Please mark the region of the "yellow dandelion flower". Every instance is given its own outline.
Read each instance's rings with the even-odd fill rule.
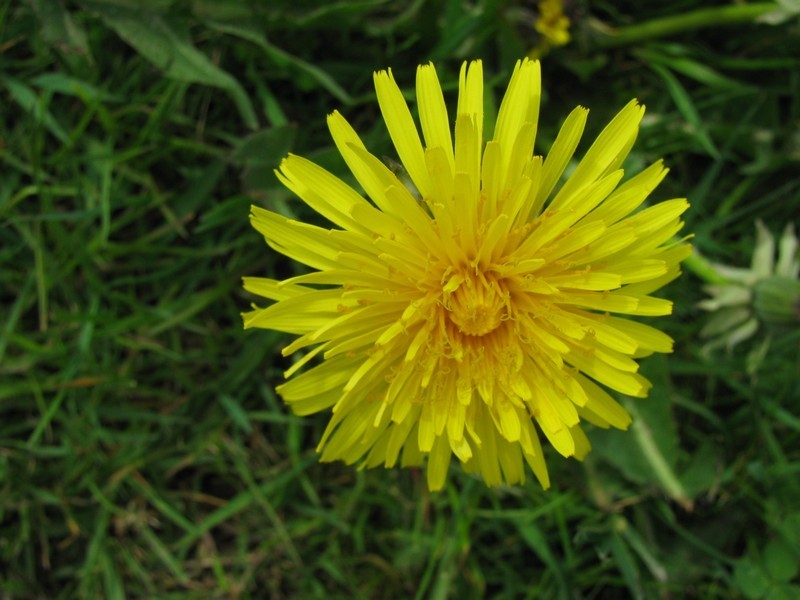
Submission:
[[[269,328],[299,336],[283,350],[284,356],[313,347],[287,371],[278,392],[298,416],[331,409],[332,416],[318,447],[322,461],[340,460],[365,466],[426,466],[429,489],[442,489],[453,454],[467,472],[479,474],[488,485],[523,483],[526,462],[544,487],[550,486],[538,433],[563,456],[581,459],[591,448],[580,422],[626,429],[631,417],[598,383],[629,396],[645,397],[651,384],[638,373],[636,358],[672,350],[672,340],[656,328],[614,315],[669,315],[672,303],[650,295],[679,275],[679,263],[691,253],[688,244],[670,241],[683,225],[680,217],[689,205],[684,198],[662,202],[633,214],[667,173],[660,161],[622,183],[622,163],[634,143],[644,108],[634,100],[627,104],[603,131],[566,181],[558,185],[581,137],[588,111],[580,106],[569,114],[547,157],[533,154],[541,89],[539,62],[525,59],[517,64],[501,106],[491,140],[484,144],[482,64],[477,60],[461,67],[454,133],[433,64],[419,66],[415,88],[423,139],[390,70],[374,74],[379,105],[391,139],[421,201],[365,145],[341,114],[333,112],[327,120],[335,144],[368,199],[327,171],[302,157],[289,154],[276,173],[283,184],[335,226],[328,228],[302,223],[253,206],[250,220],[272,248],[312,268],[312,272],[283,281],[245,277],[244,288],[276,302],[243,314],[245,327]],[[294,374],[317,358],[323,360],[299,375]]]
[[[563,0],[541,0],[538,4],[539,15],[535,22],[534,26],[537,32],[544,38],[544,42],[546,46],[562,46],[568,44],[571,38],[569,32],[570,22],[569,18],[565,16],[563,9]]]

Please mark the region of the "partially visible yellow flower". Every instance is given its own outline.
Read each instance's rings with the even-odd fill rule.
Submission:
[[[673,241],[689,203],[676,198],[636,212],[667,172],[660,160],[623,183],[622,164],[635,141],[644,109],[634,100],[627,104],[603,131],[565,181],[560,183],[581,137],[588,111],[580,106],[569,114],[547,157],[533,154],[541,94],[539,62],[526,60],[517,63],[489,141],[484,143],[482,62],[462,66],[454,132],[433,64],[417,68],[416,94],[423,139],[390,70],[374,74],[378,102],[396,151],[421,200],[369,150],[338,111],[327,118],[334,143],[369,200],[327,171],[302,157],[290,155],[281,164],[277,177],[302,200],[333,224],[331,228],[305,224],[253,206],[250,220],[272,248],[312,268],[312,272],[286,280],[244,278],[245,289],[276,302],[243,314],[245,327],[264,327],[300,336],[282,350],[284,355],[314,348],[291,367],[278,391],[297,415],[332,409],[332,417],[318,447],[323,461],[340,460],[365,466],[427,466],[428,487],[442,489],[453,456],[489,485],[524,482],[526,462],[544,487],[550,486],[539,433],[563,456],[583,459],[590,446],[580,421],[626,429],[631,417],[600,385],[631,396],[644,397],[651,384],[638,373],[636,358],[672,350],[672,340],[656,328],[615,315],[657,316],[671,313],[672,303],[650,295],[680,274],[679,263],[691,253],[688,244]],[[294,373],[317,359],[322,361],[298,376]]]
[[[571,39],[569,31],[570,21],[563,11],[563,0],[540,0],[538,4],[539,14],[534,23],[535,30],[543,37],[532,52],[539,57],[546,53],[549,48],[562,46],[568,44]]]

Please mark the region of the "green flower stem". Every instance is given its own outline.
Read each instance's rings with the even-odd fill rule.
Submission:
[[[665,17],[612,30],[602,35],[596,42],[598,47],[607,48],[626,46],[696,29],[731,24],[751,22],[758,17],[777,8],[777,4],[773,2],[733,5],[700,9],[673,16]]]
[[[625,407],[633,420],[631,428],[642,454],[652,469],[654,477],[660,485],[663,491],[686,510],[691,510],[693,503],[683,485],[654,440],[652,432],[642,419],[633,402],[625,401]]]
[[[695,249],[691,255],[681,265],[709,284],[723,284],[728,283],[726,279],[716,271],[711,263]]]

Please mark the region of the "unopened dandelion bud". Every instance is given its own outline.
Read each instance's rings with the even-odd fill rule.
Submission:
[[[754,308],[758,316],[766,323],[773,325],[787,325],[800,323],[800,280],[782,276],[771,276],[760,281],[755,285],[754,296]]]

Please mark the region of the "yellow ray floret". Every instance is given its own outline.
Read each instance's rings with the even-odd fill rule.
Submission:
[[[562,178],[583,134],[588,111],[580,106],[568,115],[547,157],[534,154],[541,93],[539,62],[525,59],[516,64],[490,140],[483,141],[483,69],[479,60],[464,64],[459,75],[457,114],[449,115],[434,65],[420,65],[415,79],[419,128],[391,71],[377,72],[374,79],[379,107],[398,156],[410,178],[409,186],[366,148],[356,132],[338,111],[327,118],[333,140],[362,191],[357,191],[326,170],[301,157],[289,155],[277,170],[278,179],[331,226],[309,225],[253,206],[250,220],[272,248],[313,269],[286,281],[247,277],[244,288],[273,302],[243,314],[245,326],[273,329],[299,336],[283,350],[286,355],[310,349],[286,371],[287,381],[276,390],[298,416],[331,410],[331,419],[318,447],[324,461],[341,460],[364,467],[425,466],[430,490],[443,488],[452,459],[491,485],[522,483],[529,467],[544,488],[550,485],[539,434],[561,455],[582,459],[591,448],[583,424],[627,429],[629,414],[603,387],[628,396],[645,397],[651,385],[638,371],[637,357],[672,351],[673,341],[656,328],[625,317],[670,315],[672,302],[651,295],[680,274],[680,263],[692,252],[686,241],[674,241],[689,203],[677,198],[640,209],[667,172],[660,160],[632,177],[621,168],[637,137],[645,108],[633,99],[605,127],[567,179]]]

